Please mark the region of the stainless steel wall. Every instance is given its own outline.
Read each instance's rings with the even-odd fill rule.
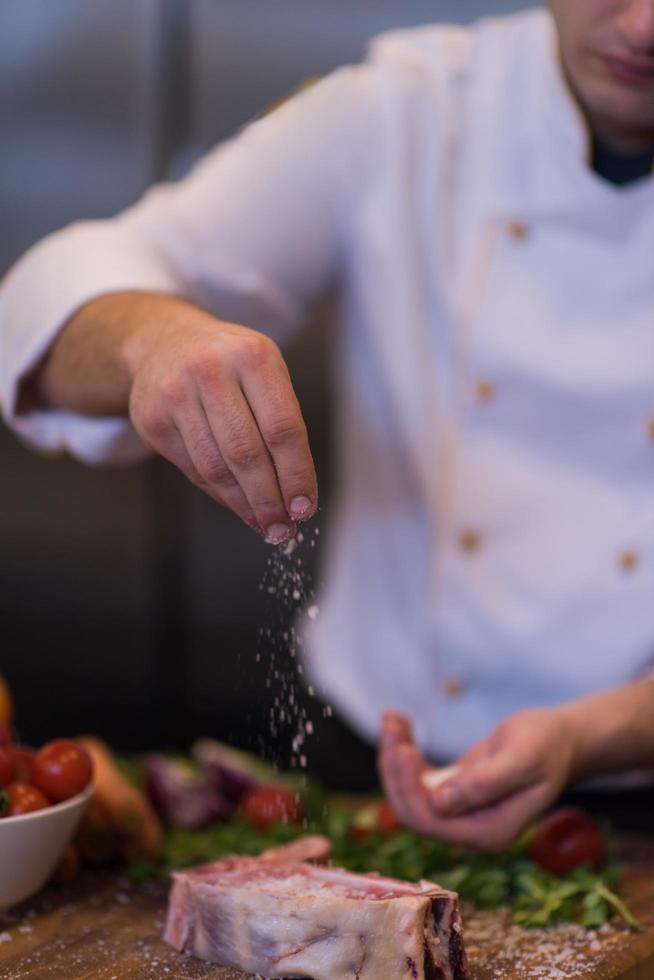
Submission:
[[[0,666],[17,693],[20,732],[30,741],[93,728],[124,747],[179,743],[203,731],[253,745],[266,713],[265,667],[254,660],[258,629],[268,615],[258,587],[270,552],[253,536],[162,465],[149,464],[124,471],[87,469],[69,460],[45,461],[23,448],[11,434],[0,428]],[[164,170],[180,172],[201,149],[227,135],[304,78],[360,57],[370,36],[389,27],[440,19],[462,21],[527,5],[501,0],[110,0],[3,0],[0,12],[0,273],[37,238],[73,219],[108,215],[134,200]],[[329,487],[327,336],[323,329],[319,341],[302,339],[288,356],[307,418],[324,491]]]

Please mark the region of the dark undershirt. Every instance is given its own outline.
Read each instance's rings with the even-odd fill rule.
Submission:
[[[654,164],[654,151],[625,154],[618,153],[604,144],[595,141],[593,145],[592,162],[592,168],[599,176],[616,185],[624,185],[645,177],[652,175]]]

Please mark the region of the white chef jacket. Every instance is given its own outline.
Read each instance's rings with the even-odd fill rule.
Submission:
[[[74,309],[100,293],[129,288],[179,292],[222,316],[265,330],[281,341],[301,320],[308,303],[328,282],[339,281],[343,302],[338,406],[341,476],[319,616],[310,626],[307,657],[314,682],[359,731],[372,738],[387,705],[411,714],[422,746],[437,758],[455,757],[517,708],[557,703],[624,683],[652,671],[654,649],[654,180],[616,189],[590,171],[585,128],[561,76],[552,18],[543,9],[461,28],[436,26],[389,33],[374,41],[365,64],[341,69],[211,154],[180,184],[155,188],[138,205],[113,220],[78,224],[43,241],[17,264],[0,291],[0,389],[6,421],[42,450],[67,450],[90,462],[136,458],[145,451],[126,419],[86,419],[60,410],[15,415],[15,388]]]

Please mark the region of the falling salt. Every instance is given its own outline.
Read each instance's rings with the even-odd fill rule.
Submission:
[[[308,764],[304,747],[307,736],[314,735],[314,725],[309,720],[300,693],[304,669],[301,662],[303,645],[301,633],[294,624],[304,611],[309,620],[315,620],[318,614],[318,606],[311,601],[314,597],[302,555],[302,545],[314,547],[318,532],[315,528],[312,534],[298,533],[293,542],[277,548],[270,554],[266,571],[259,589],[273,598],[269,606],[270,623],[259,630],[259,642],[256,657],[258,663],[264,657],[268,664],[266,688],[274,694],[273,704],[268,708],[270,743],[262,745],[263,753],[275,762],[285,758],[284,741],[290,750],[290,766],[306,768]],[[314,697],[314,689],[310,685],[307,689],[309,697]]]

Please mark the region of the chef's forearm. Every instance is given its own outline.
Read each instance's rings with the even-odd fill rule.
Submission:
[[[79,309],[64,326],[36,370],[24,383],[20,404],[22,410],[34,407],[57,407],[92,416],[114,416],[127,414],[135,364],[152,337],[195,308],[176,297],[144,292],[122,292],[103,295],[90,301]],[[198,315],[207,316],[198,310]]]
[[[573,728],[578,734],[572,776],[573,782],[602,774],[635,769],[654,769],[654,679],[646,679],[621,688],[570,703],[558,709],[573,723]]]

